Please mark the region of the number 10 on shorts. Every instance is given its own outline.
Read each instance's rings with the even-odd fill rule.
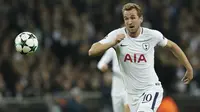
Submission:
[[[147,106],[152,109],[153,111],[156,105],[156,102],[160,102],[158,99],[159,92],[154,93],[156,94],[144,94],[142,101],[142,105],[147,105],[145,106],[149,105]],[[162,99],[162,98],[161,97],[161,99]]]

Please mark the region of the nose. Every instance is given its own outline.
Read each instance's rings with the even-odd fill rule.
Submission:
[[[130,18],[127,23],[129,24],[127,25],[131,25],[132,24],[132,20]]]

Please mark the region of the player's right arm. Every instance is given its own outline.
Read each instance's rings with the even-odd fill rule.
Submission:
[[[98,42],[94,43],[89,50],[88,53],[89,56],[93,56],[98,55],[104,52],[108,49],[114,46],[119,43],[119,42],[125,38],[125,35],[123,34],[116,34],[116,32],[114,31],[110,33],[109,33],[107,37]]]
[[[113,42],[103,43],[103,44],[99,42],[94,43],[89,50],[88,54],[90,55],[88,56],[93,56],[98,55],[104,52],[111,47],[115,45],[115,44],[114,40]]]

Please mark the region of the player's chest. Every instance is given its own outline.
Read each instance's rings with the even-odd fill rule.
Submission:
[[[152,39],[140,40],[132,40],[125,38],[125,39],[121,41],[118,45],[117,50],[116,49],[118,57],[124,62],[128,62],[126,63],[132,62],[130,63],[144,64],[150,61],[151,59],[149,58],[153,57],[154,53],[154,49],[155,45],[153,44]]]
[[[152,39],[150,38],[137,40],[135,39],[125,38],[125,39],[121,41],[118,45],[118,49],[122,55],[125,54],[129,53],[132,54],[147,54],[151,52],[153,52],[155,45]]]

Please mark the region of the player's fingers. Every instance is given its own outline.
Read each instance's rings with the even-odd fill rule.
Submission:
[[[184,81],[184,82],[189,80],[189,78],[185,77],[183,81]]]
[[[187,77],[185,76],[180,80],[184,82],[187,80]]]
[[[180,80],[183,81],[187,79],[191,79],[189,77],[185,76]]]
[[[184,79],[186,80],[182,80],[185,82],[190,81],[188,79]]]
[[[118,37],[121,39],[122,39],[125,37],[123,36]]]
[[[181,80],[182,81],[184,81],[186,79],[185,75]]]
[[[186,82],[183,83],[185,84],[189,84],[190,81],[186,81]]]
[[[189,79],[185,79],[184,82],[184,84],[189,84],[190,80]]]
[[[120,38],[124,38],[126,36],[124,34],[123,34],[116,35]]]
[[[124,40],[123,39],[123,38],[119,38],[118,41]]]

